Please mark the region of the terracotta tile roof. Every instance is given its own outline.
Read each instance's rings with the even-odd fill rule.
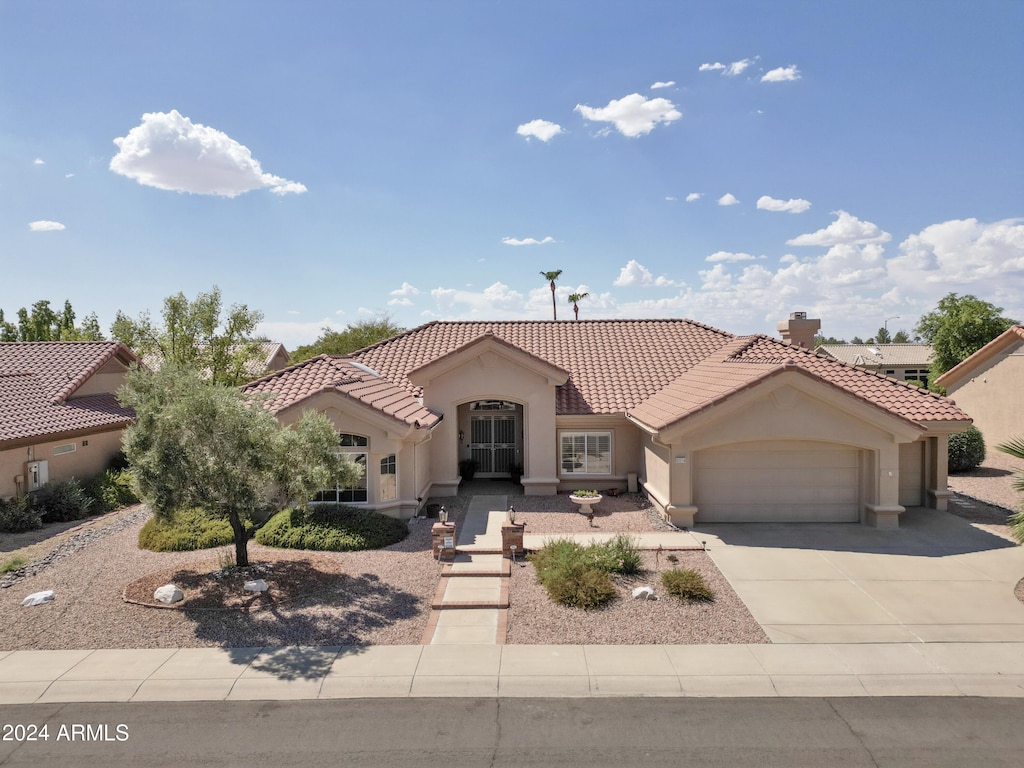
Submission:
[[[951,401],[887,377],[762,336],[737,337],[717,329],[685,319],[648,320],[431,322],[341,358],[324,356],[263,378],[249,387],[280,395],[272,406],[277,411],[325,388],[333,388],[408,422],[416,418],[423,424],[428,411],[415,400],[423,393],[409,381],[409,374],[432,362],[463,349],[490,334],[507,345],[570,373],[567,383],[556,388],[556,413],[563,415],[609,414],[626,413],[651,425],[672,423],[788,367],[823,381],[899,417],[915,422],[968,421],[968,417]],[[371,368],[389,384],[371,378],[351,365],[354,361]]]
[[[875,367],[929,367],[933,349],[930,345],[907,343],[905,344],[825,344],[818,347],[818,351],[847,363],[860,366]]]
[[[137,360],[128,348],[118,342],[14,342],[0,344],[0,442],[44,437],[63,433],[125,425],[133,418],[132,410],[121,407],[113,393],[75,397],[74,393],[92,376],[114,359],[125,366]]]
[[[410,393],[346,357],[322,355],[275,372],[245,386],[243,391],[268,395],[266,407],[273,412],[277,413],[318,393],[332,391],[366,405],[410,426],[430,428],[440,421],[440,417],[427,409]]]
[[[354,353],[352,357],[372,367],[384,376],[417,396],[421,394],[409,381],[408,373],[489,333],[526,352],[571,373],[569,381],[556,389],[556,413],[561,414],[607,414],[624,412],[646,399],[733,337],[722,331],[685,319],[655,320],[440,322],[429,323]]]

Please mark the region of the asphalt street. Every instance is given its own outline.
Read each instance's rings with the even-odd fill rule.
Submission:
[[[557,699],[374,699],[319,701],[42,704],[0,707],[0,766],[145,766],[149,768],[192,766],[362,766],[380,768],[439,765],[449,768],[489,766],[615,766],[764,766],[768,768],[887,766],[987,766],[1019,766],[1024,752],[1024,700],[953,697],[862,698],[708,699],[657,698]]]

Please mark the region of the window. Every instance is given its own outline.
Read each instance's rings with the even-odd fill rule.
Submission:
[[[560,435],[560,455],[563,474],[611,474],[611,450],[612,432],[571,433],[563,431]]]
[[[340,452],[345,454],[352,461],[362,469],[362,476],[354,485],[346,487],[337,487],[322,491],[316,495],[315,500],[322,502],[347,503],[364,503],[368,502],[366,473],[367,463],[367,452],[359,448],[368,448],[369,442],[367,437],[351,434],[341,433],[339,437]]]
[[[64,444],[66,445],[55,446],[52,451],[52,454],[55,456],[75,452],[76,448],[76,443]]]
[[[396,456],[392,454],[380,460],[380,501],[391,501],[397,499],[397,475]]]

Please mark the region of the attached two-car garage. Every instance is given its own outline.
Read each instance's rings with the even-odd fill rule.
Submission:
[[[696,452],[693,480],[697,519],[702,523],[736,522],[859,522],[861,512],[861,450],[844,445],[803,441],[765,441],[707,449]]]

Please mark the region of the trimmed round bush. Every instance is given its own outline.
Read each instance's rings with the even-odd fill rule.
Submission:
[[[948,471],[953,472],[964,472],[975,468],[983,462],[986,454],[984,438],[981,432],[972,425],[964,432],[950,435],[948,443]]]
[[[183,551],[191,551],[228,545],[234,542],[233,532],[227,519],[213,516],[199,509],[189,508],[176,511],[172,516],[165,518],[153,516],[143,526],[139,533],[139,548],[160,552]]]
[[[608,573],[594,567],[577,564],[549,573],[542,583],[552,599],[567,606],[590,610],[600,608],[618,595]]]
[[[408,524],[404,521],[370,510],[339,505],[316,505],[307,512],[299,509],[289,509],[278,513],[263,527],[256,532],[255,540],[259,543],[271,547],[325,551],[355,551],[382,548],[404,540],[409,532]]]
[[[713,592],[706,584],[702,576],[696,571],[689,569],[674,569],[662,573],[662,584],[668,593],[685,600],[713,601],[715,596]]]
[[[22,532],[39,529],[43,524],[42,519],[38,511],[32,508],[28,496],[6,500],[0,499],[0,531],[14,533]]]

